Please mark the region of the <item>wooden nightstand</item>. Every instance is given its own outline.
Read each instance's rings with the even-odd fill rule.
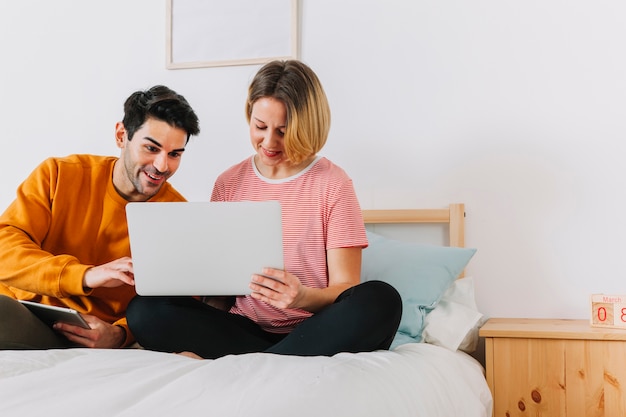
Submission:
[[[615,417],[626,416],[626,330],[590,327],[588,320],[532,319],[506,319],[492,318],[480,330],[479,335],[485,338],[486,378],[494,398],[494,417],[534,416],[553,417]]]

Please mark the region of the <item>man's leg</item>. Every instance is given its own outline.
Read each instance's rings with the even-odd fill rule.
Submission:
[[[4,350],[13,349],[17,350],[24,349],[37,349],[66,348],[71,346],[70,342],[41,321],[24,306],[14,299],[4,295],[0,295],[0,349]]]

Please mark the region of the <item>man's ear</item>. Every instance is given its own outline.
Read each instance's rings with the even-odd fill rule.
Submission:
[[[125,146],[125,141],[127,137],[127,132],[122,122],[117,122],[115,126],[115,131],[116,145],[120,148],[124,148]]]

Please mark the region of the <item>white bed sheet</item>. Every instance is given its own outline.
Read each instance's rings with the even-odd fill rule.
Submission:
[[[0,415],[25,417],[46,415],[81,416],[182,416],[201,415],[226,417],[230,416],[315,417],[323,416],[432,417],[440,416],[491,417],[492,400],[481,365],[467,354],[424,343],[404,344],[395,350],[353,354],[343,353],[330,357],[312,357],[306,358],[259,353],[227,356],[216,360],[195,360],[178,355],[131,349],[121,350],[74,349],[39,351],[0,351]]]

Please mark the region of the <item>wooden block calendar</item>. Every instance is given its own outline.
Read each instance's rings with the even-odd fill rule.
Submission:
[[[591,297],[591,313],[590,324],[595,327],[614,328],[621,328],[626,329],[626,295],[593,294]]]

